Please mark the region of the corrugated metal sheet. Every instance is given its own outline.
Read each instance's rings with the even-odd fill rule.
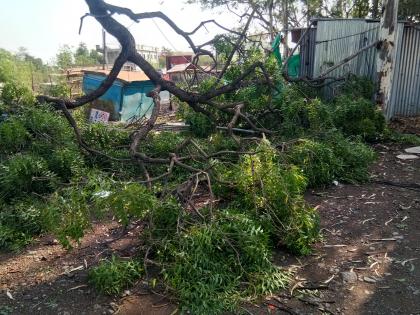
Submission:
[[[390,118],[397,116],[413,116],[420,115],[420,29],[415,27],[405,26],[398,48],[396,59],[396,66],[394,74],[393,83],[391,103],[387,116]]]
[[[301,67],[300,76],[304,77],[313,78],[314,62],[315,52],[316,28],[311,28],[305,36],[301,44],[300,49]]]
[[[317,31],[315,45],[314,78],[320,75],[333,65],[337,64],[345,58],[377,40],[379,31],[379,23],[362,20],[344,20],[336,20],[328,21],[326,20],[318,21],[317,26]],[[371,48],[329,74],[330,76],[338,78],[352,74],[360,76],[365,76],[373,80],[376,80],[376,48]],[[338,84],[331,84],[324,89],[324,93],[327,98],[333,97],[336,93]]]
[[[307,65],[302,71],[302,75],[307,75],[312,78],[320,75],[326,70],[366,46],[378,40],[379,32],[379,22],[375,21],[359,19],[345,19],[325,20],[317,20],[317,25],[312,36],[315,40],[311,42],[310,35],[301,48],[301,54],[310,58],[302,57],[302,65]],[[420,29],[399,22],[396,37],[396,59],[391,97],[391,103],[385,114],[388,119],[397,116],[409,116],[420,115]],[[349,62],[333,71],[328,75],[337,78],[351,74],[367,77],[377,83],[377,49],[373,47],[357,56]],[[330,98],[335,95],[339,83],[329,84],[324,89],[325,97]],[[313,56],[313,61],[309,56]],[[313,69],[311,74],[311,65]]]

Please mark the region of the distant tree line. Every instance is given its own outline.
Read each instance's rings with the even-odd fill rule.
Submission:
[[[74,51],[69,45],[65,45],[60,48],[56,56],[56,65],[61,69],[67,69],[72,67],[83,66],[92,66],[100,64],[103,62],[103,55],[94,49],[88,50],[86,43],[81,42],[78,47]]]

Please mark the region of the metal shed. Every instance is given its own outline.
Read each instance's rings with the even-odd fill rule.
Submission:
[[[301,76],[312,78],[317,77],[327,69],[366,46],[378,40],[379,36],[379,21],[362,19],[319,19],[314,21],[315,27],[308,32],[302,42],[300,53],[301,57]],[[388,119],[398,116],[413,116],[420,115],[420,27],[403,22],[399,22],[396,37],[396,45],[397,49],[394,70],[393,84],[391,92],[391,103],[385,114]],[[377,71],[376,67],[377,57],[377,49],[373,47],[360,54],[349,62],[328,74],[337,78],[350,74],[367,77],[377,83]],[[330,84],[322,90],[327,98],[334,96],[337,88],[337,84]]]
[[[150,117],[152,111],[154,106],[153,99],[146,95],[156,87],[143,72],[135,71],[121,71],[111,87],[99,100],[92,104],[93,108],[102,110],[110,113],[110,120],[117,121],[128,122],[143,117]],[[83,78],[83,93],[89,93],[97,89],[105,79],[109,72],[106,70],[96,70],[94,71],[85,71]]]

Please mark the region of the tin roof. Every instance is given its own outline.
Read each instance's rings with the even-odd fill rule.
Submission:
[[[138,81],[148,81],[150,80],[148,76],[142,71],[127,71],[123,70],[118,74],[117,78],[125,83],[128,83]],[[84,73],[98,74],[107,76],[110,72],[110,70],[98,70],[100,69],[92,71],[90,70],[84,71]]]

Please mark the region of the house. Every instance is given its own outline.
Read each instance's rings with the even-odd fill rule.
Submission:
[[[154,106],[153,99],[146,95],[156,87],[142,71],[120,71],[119,75],[107,92],[97,100],[94,101],[90,106],[95,109],[110,113],[110,121],[117,121],[128,122],[136,120],[142,117],[149,118],[152,112]],[[109,73],[109,70],[99,70],[91,71],[84,71],[83,80],[83,92],[87,94],[97,89]]]
[[[136,50],[144,59],[157,68],[159,64],[160,49],[157,47],[142,45],[137,45]],[[115,62],[119,55],[121,51],[121,47],[110,47],[106,46],[106,53],[105,60],[107,67],[111,67]],[[127,62],[124,66],[124,70],[133,71],[139,68],[135,64],[131,62]],[[96,45],[96,51],[97,51],[103,54],[105,50],[100,45]]]
[[[202,66],[198,67],[191,63],[184,63],[175,65],[170,69],[166,72],[168,79],[174,82],[185,82],[191,80],[195,75],[198,80],[202,80],[206,78],[211,75],[215,75],[219,72],[211,66]]]
[[[192,58],[193,58],[192,54],[184,54],[182,55],[170,55],[166,56],[166,70],[169,70],[173,68],[174,66],[179,65],[188,64],[192,62]]]

